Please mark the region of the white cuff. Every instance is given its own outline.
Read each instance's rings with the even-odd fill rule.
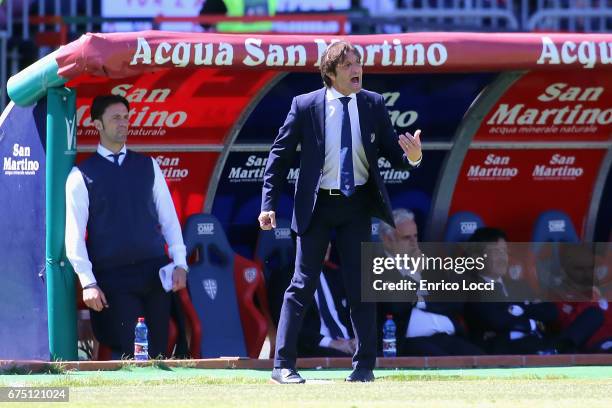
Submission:
[[[412,161],[407,155],[406,157],[410,165],[414,167],[418,167],[422,161],[423,157],[422,153],[421,156],[417,161]]]
[[[188,274],[189,270],[189,269],[186,263],[182,264],[175,264],[175,268],[180,268],[184,269]]]
[[[517,340],[525,337],[526,335],[525,333],[518,331],[511,331],[509,334],[510,340]]]
[[[176,245],[169,248],[168,252],[173,261],[175,265],[180,266],[185,266],[187,265],[186,256],[186,250],[184,245],[180,244],[181,245]]]
[[[90,271],[82,272],[77,272],[75,271],[79,279],[82,288],[85,288],[87,285],[96,284],[97,282],[93,274],[94,273]]]

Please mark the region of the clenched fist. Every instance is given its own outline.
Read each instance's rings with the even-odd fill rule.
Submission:
[[[269,230],[273,228],[276,228],[275,211],[262,211],[259,216],[258,219],[260,227],[263,230]]]

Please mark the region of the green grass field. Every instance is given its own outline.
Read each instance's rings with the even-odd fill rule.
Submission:
[[[369,384],[347,384],[341,380],[350,372],[346,370],[301,370],[308,383],[297,386],[281,386],[268,383],[269,371],[249,370],[212,370],[185,368],[144,368],[128,367],[117,371],[107,372],[68,372],[60,374],[0,375],[0,386],[68,386],[70,390],[70,403],[39,403],[38,406],[104,407],[223,407],[227,406],[254,407],[428,407],[480,407],[591,408],[612,406],[612,367],[576,367],[554,368],[446,370],[376,370],[377,381]],[[20,403],[9,406],[34,406],[34,404]]]

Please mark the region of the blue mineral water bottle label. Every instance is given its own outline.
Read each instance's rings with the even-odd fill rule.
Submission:
[[[148,344],[146,343],[135,342],[134,345],[134,358],[137,360],[148,360]]]
[[[389,355],[397,354],[396,353],[396,340],[394,339],[383,339],[383,353]]]

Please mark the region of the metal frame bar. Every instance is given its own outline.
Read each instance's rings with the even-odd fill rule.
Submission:
[[[434,189],[432,207],[427,223],[425,240],[433,242],[442,238],[448,217],[448,213],[461,167],[469,149],[474,136],[479,128],[487,112],[499,99],[525,72],[509,72],[500,74],[494,82],[485,88],[469,108],[464,119],[455,134],[453,142],[454,147],[446,157],[442,167],[438,183]]]
[[[598,31],[605,32],[605,19],[612,19],[612,9],[602,8],[594,8],[592,9],[549,9],[539,10],[530,16],[524,28],[530,31],[535,31],[541,23],[547,19],[555,18],[555,29],[560,31],[560,20],[567,19],[570,24],[570,30],[572,29],[571,24],[575,24],[575,18],[584,18],[590,22],[590,18],[599,19],[602,23]],[[589,23],[589,28],[591,27]]]
[[[453,19],[454,24],[464,19],[468,19],[471,21],[487,19],[493,19],[506,20],[508,23],[508,29],[513,30],[518,30],[520,26],[518,20],[513,12],[500,8],[495,9],[487,8],[476,8],[455,10],[453,9],[440,9],[436,8],[428,9],[411,9],[410,10],[402,9],[397,10],[392,13],[374,13],[367,17],[361,18],[351,19],[351,21],[362,20],[365,22],[378,23],[387,22],[392,19],[395,23],[401,23],[401,20],[410,19],[437,19],[439,24],[443,18]],[[473,23],[467,25],[474,25]]]
[[[4,56],[0,60],[0,80],[1,84],[0,97],[0,112],[4,110],[7,105],[7,90],[5,85],[8,79],[7,64],[8,54],[7,56],[8,49],[7,44],[9,36],[7,32],[0,32],[0,55]]]
[[[248,106],[244,109],[239,118],[233,126],[225,140],[224,148],[221,153],[216,164],[211,178],[208,185],[203,211],[211,213],[218,185],[226,162],[232,147],[242,128],[252,112],[264,96],[286,76],[287,72],[281,72],[273,78],[264,86],[260,90],[251,100]]]
[[[601,164],[598,175],[595,182],[586,216],[586,221],[584,235],[584,241],[588,242],[592,242],[594,241],[598,217],[602,198],[608,177],[612,168],[612,142]],[[612,179],[612,174],[610,176]]]

